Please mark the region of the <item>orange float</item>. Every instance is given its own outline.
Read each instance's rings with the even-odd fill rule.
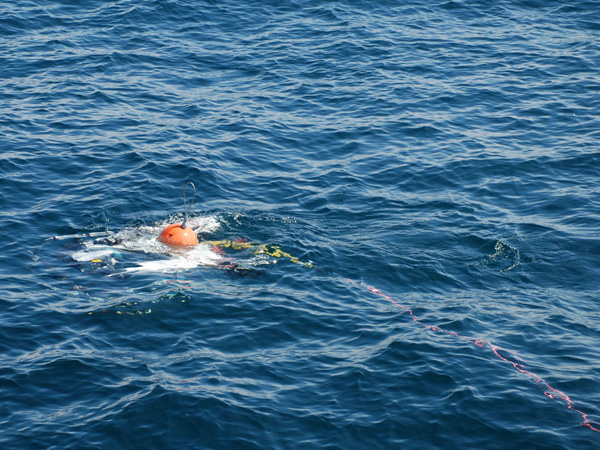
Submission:
[[[194,201],[196,193],[196,189],[194,183],[188,182],[185,186],[183,192],[183,199],[185,214],[185,218],[183,223],[172,224],[163,229],[158,238],[161,243],[176,249],[190,247],[194,246],[198,244],[198,238],[194,231],[187,225],[188,217],[188,213]],[[188,208],[186,205],[185,192],[188,185],[192,186],[194,190],[194,196]]]
[[[184,229],[180,223],[168,225],[160,234],[158,240],[164,244],[174,248],[182,248],[194,246],[198,244],[198,238],[194,231],[187,225]]]

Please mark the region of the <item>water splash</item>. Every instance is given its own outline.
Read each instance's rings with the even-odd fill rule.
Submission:
[[[157,237],[160,232],[171,220],[165,222],[148,226],[129,227],[115,233],[108,232],[91,240],[81,239],[82,248],[71,253],[70,258],[79,263],[102,264],[115,272],[108,276],[114,276],[124,273],[171,272],[191,269],[201,266],[216,266],[223,262],[222,256],[212,251],[211,244],[201,244],[193,248],[184,250],[174,250],[157,241]],[[215,216],[190,218],[187,224],[197,233],[212,233],[218,230],[220,225],[218,220]]]
[[[501,272],[506,272],[515,269],[520,263],[520,252],[517,248],[499,240],[495,244],[495,252],[481,260],[480,264],[484,266],[504,265],[508,262],[510,265],[499,270]]]

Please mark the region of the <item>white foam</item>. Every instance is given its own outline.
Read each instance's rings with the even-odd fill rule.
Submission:
[[[216,217],[212,216],[204,217],[190,218],[188,222],[192,229],[197,233],[202,232],[207,233],[211,233],[216,231],[220,226],[220,224]]]
[[[209,245],[200,244],[192,249],[174,252],[170,258],[165,258],[156,260],[140,262],[137,266],[125,269],[126,272],[171,272],[181,270],[187,270],[196,268],[200,266],[214,266],[219,264],[224,260],[217,254],[212,252]]]
[[[158,241],[157,237],[164,228],[178,219],[172,220],[150,226],[145,225],[136,227],[126,228],[116,233],[108,233],[108,238],[118,243],[114,245],[99,245],[91,243],[84,243],[87,249],[75,252],[71,255],[74,260],[81,262],[117,257],[121,259],[116,263],[134,264],[134,266],[126,268],[124,272],[169,272],[192,269],[201,266],[214,266],[220,264],[223,260],[221,256],[212,251],[210,245],[202,244],[186,250],[174,250]],[[204,232],[215,232],[219,227],[219,221],[215,216],[189,218],[188,223],[195,233]],[[135,255],[141,255],[149,260],[139,260]]]
[[[80,262],[91,261],[97,259],[101,259],[108,256],[112,256],[114,252],[112,249],[104,247],[100,250],[93,250],[93,248],[98,246],[92,246],[85,250],[75,252],[70,256],[75,260]]]

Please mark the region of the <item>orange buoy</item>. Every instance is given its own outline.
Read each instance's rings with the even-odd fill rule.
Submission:
[[[174,248],[182,248],[194,246],[198,244],[198,238],[194,231],[188,226],[183,228],[181,223],[168,225],[160,234],[158,240],[164,244]]]

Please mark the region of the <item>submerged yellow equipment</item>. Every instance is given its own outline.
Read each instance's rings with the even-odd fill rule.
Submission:
[[[254,242],[250,242],[227,240],[223,240],[219,241],[205,241],[205,243],[221,248],[221,249],[230,248],[237,250],[248,249],[255,249],[254,254],[266,254],[278,258],[285,258],[296,264],[300,264],[306,267],[312,268],[313,264],[309,262],[303,262],[289,254],[281,250],[279,246],[266,244],[262,244]]]

